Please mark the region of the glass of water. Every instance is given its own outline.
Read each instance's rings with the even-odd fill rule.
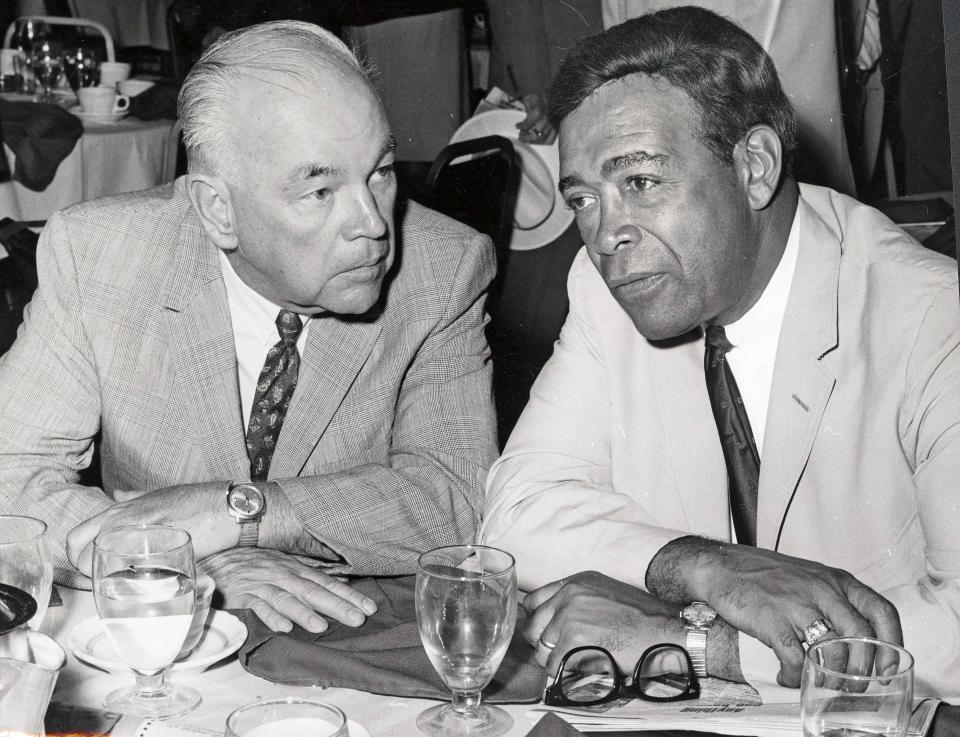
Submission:
[[[903,648],[883,641],[861,637],[839,637],[821,640],[810,647],[806,654],[801,681],[801,701],[802,723],[805,737],[904,737],[911,713],[913,692],[914,660],[910,653]],[[881,664],[882,672],[878,672],[877,662]]]
[[[185,713],[199,704],[202,697],[195,689],[165,682],[164,675],[182,648],[191,624],[195,601],[196,578],[193,546],[189,534],[181,529],[157,525],[140,525],[114,528],[101,532],[94,541],[93,566],[93,592],[98,613],[108,640],[113,647],[119,660],[131,668],[137,684],[107,694],[104,704],[109,710],[146,717],[165,717]]]
[[[36,611],[27,624],[31,630],[39,630],[48,607],[52,590],[53,568],[46,541],[46,523],[33,518],[0,514],[0,582],[25,591],[36,600]]]
[[[441,737],[461,735],[472,737],[495,737],[509,730],[514,720],[502,709],[481,704],[481,691],[492,679],[505,655],[513,634],[517,612],[515,564],[512,555],[495,548],[476,545],[462,545],[439,548],[421,555],[418,562],[415,597],[418,626],[422,642],[432,664],[452,693],[452,703],[432,707],[419,715],[416,726],[426,734]]]

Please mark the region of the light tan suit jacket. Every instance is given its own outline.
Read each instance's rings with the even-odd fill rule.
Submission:
[[[889,598],[899,609],[907,646],[917,657],[918,689],[956,695],[960,650],[960,309],[956,262],[921,248],[877,212],[831,190],[802,186],[799,206],[800,250],[777,352],[761,461],[758,521],[758,545],[845,569]],[[554,353],[533,388],[529,404],[489,478],[483,540],[515,553],[521,585],[528,589],[581,570],[595,569],[642,587],[650,560],[666,542],[688,533],[731,540],[725,466],[705,386],[702,337],[653,345],[639,335],[583,252],[568,277],[571,310]],[[745,672],[774,681],[777,664],[770,651],[758,656],[753,640],[741,652]]]
[[[176,484],[216,480],[228,482],[250,476],[238,387],[236,352],[217,250],[205,236],[180,181],[166,187],[75,206],[53,217],[42,234],[38,254],[39,285],[15,345],[0,360],[0,512],[37,516],[48,522],[62,579],[70,573],[63,552],[66,535],[73,526],[108,506],[111,490],[149,490]],[[344,559],[334,570],[366,574],[413,573],[418,553],[438,545],[473,540],[478,522],[483,480],[496,452],[488,347],[484,335],[484,297],[495,268],[492,248],[487,237],[413,203],[399,225],[397,267],[385,290],[384,309],[369,320],[321,316],[311,324],[302,357],[299,379],[269,471],[288,496],[306,529]],[[89,464],[98,429],[105,490],[78,485],[78,472]]]

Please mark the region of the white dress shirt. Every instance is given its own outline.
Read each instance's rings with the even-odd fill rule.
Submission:
[[[795,216],[781,260],[758,301],[737,321],[725,326],[726,337],[734,347],[726,356],[741,395],[748,416],[758,452],[762,458],[763,440],[775,361],[781,328],[796,265],[800,238],[798,221]]]
[[[245,428],[248,424],[256,389],[256,385],[268,351],[281,339],[275,322],[281,307],[274,304],[249,287],[234,270],[224,252],[218,249],[231,319],[237,359],[238,383]],[[300,316],[305,325],[297,340],[297,349],[302,356],[311,320]]]

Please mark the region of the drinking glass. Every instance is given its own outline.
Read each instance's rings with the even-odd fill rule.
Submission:
[[[28,620],[28,627],[33,630],[39,629],[49,604],[52,589],[53,569],[46,541],[46,525],[42,521],[27,517],[1,515],[0,520],[0,582],[25,591],[36,600],[36,613]]]
[[[63,53],[62,62],[65,76],[69,85],[75,94],[82,87],[96,86],[99,80],[98,61],[93,53],[81,47],[75,47],[67,50]]]
[[[192,688],[164,682],[164,675],[182,647],[190,627],[194,608],[196,580],[193,546],[189,534],[181,529],[157,525],[140,525],[114,528],[101,532],[94,540],[93,567],[93,589],[96,606],[105,632],[119,659],[133,670],[137,684],[114,691],[107,695],[104,704],[111,711],[148,717],[172,716],[191,710],[201,702],[200,694]]]
[[[426,652],[432,664],[452,693],[452,703],[433,707],[418,715],[417,726],[426,734],[435,736],[466,735],[473,737],[495,737],[510,729],[513,719],[502,709],[481,704],[481,691],[489,683],[505,655],[514,630],[517,610],[516,597],[517,582],[513,556],[503,551],[480,545],[462,545],[439,548],[421,555],[418,562],[415,601],[419,632]]]
[[[236,709],[227,717],[225,737],[288,737],[295,735],[314,737],[349,737],[347,719],[343,712],[336,707],[322,702],[291,697],[284,699],[258,701]]]
[[[883,641],[861,637],[841,637],[821,640],[810,647],[805,657],[801,685],[801,712],[804,737],[901,737],[905,735],[911,711],[913,690],[913,657],[905,649]],[[876,660],[891,662],[882,673],[877,673]]]
[[[35,43],[31,55],[34,76],[41,89],[37,97],[37,102],[56,103],[54,91],[59,83],[62,73],[62,51],[58,44],[48,39]]]
[[[36,83],[33,73],[32,61],[32,52],[35,44],[48,38],[49,34],[49,28],[46,23],[33,18],[27,18],[17,22],[18,26],[12,39],[13,47],[19,49],[20,53],[18,57],[21,61],[18,65],[18,72],[21,76],[21,92],[32,94]]]

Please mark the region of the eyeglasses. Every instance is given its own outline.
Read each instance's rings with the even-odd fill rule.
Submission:
[[[659,644],[649,648],[641,655],[630,679],[625,679],[620,672],[612,655],[604,648],[597,646],[584,646],[573,648],[563,657],[553,683],[544,691],[544,704],[551,706],[594,706],[626,698],[638,698],[650,701],[665,702],[699,698],[700,686],[688,654],[683,647],[673,644]]]

